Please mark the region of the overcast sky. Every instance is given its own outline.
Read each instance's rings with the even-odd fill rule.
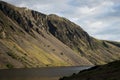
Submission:
[[[92,36],[99,39],[112,40],[116,41],[120,41],[120,0],[2,0],[5,1],[20,7],[26,7],[43,13],[48,14],[56,14],[60,16],[65,17],[79,25]]]

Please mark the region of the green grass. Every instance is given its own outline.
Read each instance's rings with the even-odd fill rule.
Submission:
[[[114,45],[118,47],[120,47],[120,42],[119,42],[107,41],[109,43]]]
[[[9,69],[15,68],[14,67],[12,64],[8,63],[7,62],[6,67]]]
[[[5,53],[9,54],[8,55],[14,59],[16,59],[16,57],[12,51],[10,51]]]
[[[119,77],[120,71],[120,61],[116,61],[105,65],[97,66],[94,67],[90,69],[86,70],[84,70],[80,72],[77,74],[73,74],[73,75],[69,77],[64,77],[59,79],[62,80],[120,80],[120,75]]]

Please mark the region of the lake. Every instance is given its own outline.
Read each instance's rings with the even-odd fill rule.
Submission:
[[[61,77],[65,76],[69,76],[73,74],[73,73],[77,73],[82,70],[90,68],[89,66],[83,67],[84,66],[80,67],[76,66],[78,67],[52,67],[42,68],[38,68],[24,69],[6,69],[0,70],[0,80],[57,80]]]

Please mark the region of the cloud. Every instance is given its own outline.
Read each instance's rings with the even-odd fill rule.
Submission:
[[[120,41],[119,36],[120,38],[120,9],[120,0],[26,0],[3,0],[7,2],[8,2],[17,6],[30,8],[31,9],[36,10],[43,13],[48,14],[53,14],[53,13],[58,15],[61,16],[65,17],[69,19],[77,24],[78,24],[91,35],[94,37],[101,39],[113,40],[117,40]]]

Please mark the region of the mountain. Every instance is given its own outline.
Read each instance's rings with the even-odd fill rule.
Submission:
[[[77,74],[73,74],[72,76],[68,77],[61,78],[60,80],[119,80],[120,78],[119,73],[120,75],[120,61],[115,61],[113,62],[112,62],[108,64],[105,65],[92,67],[91,69],[85,70],[82,71]]]
[[[23,68],[28,67],[26,68],[36,67],[57,66],[72,66],[89,65],[93,65],[104,64],[115,60],[119,60],[120,58],[120,43],[118,42],[107,41],[103,40],[99,40],[92,37],[79,26],[67,19],[62,17],[60,17],[54,14],[47,15],[33,10],[28,9],[24,7],[20,8],[7,3],[2,1],[0,1],[0,68]]]

